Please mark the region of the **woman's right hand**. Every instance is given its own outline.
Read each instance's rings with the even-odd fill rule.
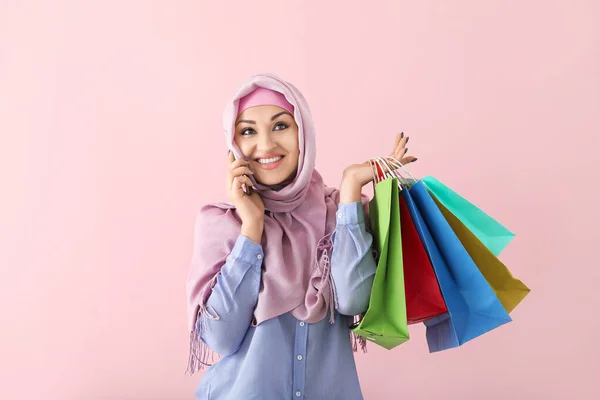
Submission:
[[[243,183],[249,187],[253,185],[248,176],[254,174],[249,166],[249,162],[240,157],[237,161],[231,151],[228,156],[229,166],[227,176],[227,194],[229,199],[236,208],[238,214],[242,220],[242,229],[241,234],[245,236],[256,243],[260,244],[264,227],[264,203],[258,194],[254,192],[250,195],[245,194],[242,185]]]

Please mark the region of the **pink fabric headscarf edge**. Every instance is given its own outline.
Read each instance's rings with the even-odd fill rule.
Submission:
[[[256,89],[239,100],[238,107],[236,114],[238,116],[244,111],[249,108],[261,105],[272,105],[280,107],[292,114],[294,113],[294,108],[286,99],[282,93],[262,87],[257,87]]]

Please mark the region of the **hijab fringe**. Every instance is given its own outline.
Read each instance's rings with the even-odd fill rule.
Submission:
[[[214,365],[215,359],[215,352],[206,345],[201,338],[203,334],[207,329],[206,318],[209,318],[213,320],[219,320],[220,317],[214,308],[202,304],[199,308],[197,315],[197,319],[193,329],[190,333],[189,342],[189,351],[188,364],[185,373],[192,375],[196,372],[202,370],[207,367]]]

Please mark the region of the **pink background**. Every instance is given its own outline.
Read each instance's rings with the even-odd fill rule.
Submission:
[[[1,154],[0,263],[1,268],[0,399],[191,399],[201,376],[184,376],[188,350],[184,286],[191,254],[194,216],[202,203],[224,198],[225,149],[220,119],[224,103],[247,75],[268,70],[296,84],[309,100],[318,129],[318,167],[329,184],[337,186],[344,165],[389,152],[394,134],[402,130],[411,136],[410,151],[420,159],[412,169],[416,175],[432,174],[483,208],[519,235],[500,257],[533,291],[513,315],[515,321],[456,350],[429,355],[421,326],[413,327],[411,341],[390,352],[373,346],[368,354],[356,356],[365,399],[600,399],[600,336],[598,282],[598,167],[591,162],[600,142],[600,3],[596,1],[296,1],[0,1],[0,110]]]

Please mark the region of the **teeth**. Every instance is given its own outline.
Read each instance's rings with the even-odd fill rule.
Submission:
[[[268,164],[276,162],[283,158],[281,157],[283,156],[279,156],[277,157],[265,159],[258,159],[258,162],[262,164]]]

